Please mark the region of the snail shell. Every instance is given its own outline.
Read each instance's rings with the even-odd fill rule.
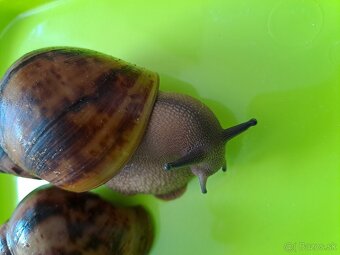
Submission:
[[[153,239],[153,231],[150,219],[148,215],[142,207],[120,208],[113,206],[96,195],[88,193],[75,193],[55,188],[40,190],[32,193],[19,204],[8,223],[3,228],[6,238],[0,238],[0,252],[3,246],[4,254],[22,255],[39,254],[72,254],[93,255],[97,254],[106,255],[116,254],[129,255],[134,254],[143,255],[149,252]]]
[[[50,48],[32,52],[20,59],[8,70],[0,84],[1,101],[0,106],[0,142],[2,147],[12,161],[29,176],[34,176],[48,181],[66,190],[81,192],[92,189],[106,182],[119,171],[132,155],[136,149],[144,133],[158,90],[158,74],[137,67],[115,58],[89,50],[69,48]]]
[[[0,146],[0,173],[8,173],[22,177],[31,178],[38,178],[34,176],[25,171],[13,162],[4,151]]]
[[[2,224],[4,225],[0,226],[0,254],[3,255],[11,255],[10,251],[7,245],[6,238],[7,224]]]

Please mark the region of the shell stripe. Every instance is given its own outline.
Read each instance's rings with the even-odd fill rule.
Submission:
[[[2,81],[1,120],[0,130],[3,134],[1,145],[12,161],[17,163],[20,167],[32,175],[37,176],[65,189],[80,192],[92,189],[106,182],[116,174],[133,154],[140,142],[145,131],[158,91],[159,78],[157,74],[129,64],[120,60],[93,51],[69,48],[37,51],[22,58],[23,63],[15,63]]]

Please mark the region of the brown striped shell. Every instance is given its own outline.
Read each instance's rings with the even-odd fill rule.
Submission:
[[[0,85],[1,100],[0,105],[0,139],[1,145],[11,161],[18,165],[20,171],[25,171],[27,176],[34,176],[48,181],[59,187],[72,191],[81,192],[92,189],[106,182],[114,176],[130,158],[140,142],[145,130],[158,90],[158,75],[109,56],[88,50],[71,48],[49,48],[30,53],[14,63],[5,75]]]
[[[0,230],[0,254],[19,254],[24,255],[39,254],[43,254],[104,255],[118,254],[123,255],[130,255],[134,254],[143,255],[148,254],[153,241],[153,228],[149,214],[140,206],[126,208],[114,206],[103,200],[99,196],[87,192],[83,193],[76,193],[70,192],[53,187],[36,191],[32,193],[22,201],[16,209],[11,218]]]
[[[12,161],[1,147],[0,148],[0,173],[8,173],[22,177],[33,178],[38,178],[36,177],[31,175],[27,172],[25,171],[17,165]]]

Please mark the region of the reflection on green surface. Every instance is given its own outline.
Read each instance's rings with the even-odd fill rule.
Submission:
[[[10,218],[10,216],[14,209],[17,202],[17,196],[15,184],[15,177],[10,176],[2,174],[0,174],[0,225],[5,221]]]
[[[15,17],[30,9],[31,9],[45,3],[53,1],[54,0],[32,0],[28,1],[16,0],[0,0],[0,11],[1,15],[0,22],[0,36],[4,30],[8,25],[9,23],[15,19]]]
[[[338,249],[327,254],[337,254],[340,248],[339,164],[340,142],[339,138],[340,66],[340,2],[336,0],[324,1],[312,0],[266,1],[254,0],[172,1],[171,5],[158,1],[73,1],[55,2],[17,20],[0,36],[0,74],[18,57],[30,50],[45,46],[66,45],[90,48],[113,55],[161,73],[161,89],[187,93],[199,98],[209,105],[226,127],[253,117],[258,118],[258,125],[245,134],[227,144],[228,173],[218,173],[209,179],[209,194],[201,195],[196,180],[192,180],[183,198],[166,203],[149,196],[130,198],[124,202],[145,204],[155,217],[158,233],[152,254],[212,254],[216,255],[271,254],[285,254],[294,246],[296,251],[308,253],[298,243],[321,244],[336,244]],[[326,254],[319,250],[312,254]],[[6,198],[0,193],[1,201]],[[120,196],[113,199],[123,200]]]

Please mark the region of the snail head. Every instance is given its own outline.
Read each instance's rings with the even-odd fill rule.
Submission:
[[[207,129],[205,134],[203,136],[204,138],[200,139],[194,147],[182,157],[175,161],[164,164],[164,170],[169,171],[176,171],[181,168],[189,166],[193,174],[198,177],[202,193],[207,193],[207,180],[209,176],[215,173],[220,169],[225,172],[227,169],[227,165],[225,157],[225,145],[228,141],[247,130],[248,128],[257,124],[257,119],[251,119],[248,121],[226,129],[220,129],[213,126],[209,127],[202,127]]]

